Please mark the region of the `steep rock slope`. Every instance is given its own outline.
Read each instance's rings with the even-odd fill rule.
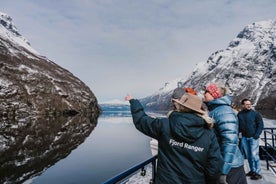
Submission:
[[[271,118],[276,118],[276,38],[276,21],[269,20],[265,21],[256,22],[246,26],[229,45],[225,50],[218,51],[212,54],[205,63],[199,63],[187,80],[181,80],[182,86],[185,87],[192,87],[202,94],[205,86],[212,82],[215,82],[221,85],[225,85],[228,89],[229,93],[233,96],[234,102],[239,105],[241,98],[251,98],[256,109],[261,111],[264,116]],[[155,95],[142,99],[143,104],[149,109],[160,110],[164,110],[169,106],[171,93],[172,93],[172,89],[166,93],[162,93],[163,99],[161,103],[148,100],[153,99],[158,95]]]
[[[30,115],[45,114],[70,113],[75,113],[90,110],[97,112],[100,110],[99,109],[96,98],[89,88],[80,80],[68,71],[62,68],[53,62],[42,56],[31,47],[29,43],[17,30],[12,21],[11,17],[3,13],[0,13],[0,70],[1,74],[0,81],[0,116],[16,117],[18,118]]]
[[[31,47],[29,43],[18,31],[14,25],[11,18],[7,14],[0,13],[0,116],[0,183],[22,183],[30,178],[40,174],[61,159],[67,156],[74,149],[83,142],[96,126],[100,110],[97,100],[91,90],[80,80],[71,73],[56,64],[40,54]],[[78,113],[78,116],[59,116],[64,114],[71,115]]]

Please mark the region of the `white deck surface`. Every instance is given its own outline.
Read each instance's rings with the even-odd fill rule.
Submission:
[[[267,170],[266,167],[266,162],[263,160],[261,160],[261,170],[262,174],[261,174],[263,178],[259,180],[251,180],[250,177],[247,177],[248,184],[276,184],[276,177],[271,170]],[[249,172],[249,166],[247,160],[245,160],[244,164],[244,168],[246,173]]]
[[[248,184],[276,184],[276,176],[271,170],[267,170],[266,167],[266,162],[265,160],[261,160],[261,170],[262,174],[261,174],[263,178],[258,180],[251,180],[250,177],[247,177]],[[141,176],[140,171],[132,176],[127,182],[125,182],[123,183],[130,184],[148,184],[152,176],[151,174],[152,172],[152,168],[150,163],[146,168],[146,174],[145,176]],[[151,150],[153,155],[156,155],[157,153],[158,145],[157,147],[158,142],[154,139],[153,138],[150,142]],[[249,172],[249,167],[247,159],[246,161],[245,159],[244,164],[245,173]],[[261,146],[261,142],[260,140],[260,144]]]
[[[251,180],[250,177],[247,177],[248,184],[276,184],[276,177],[271,170],[267,170],[266,167],[266,163],[263,159],[261,162],[262,176],[264,178],[257,180]],[[140,171],[132,176],[127,182],[123,182],[123,183],[130,184],[148,184],[151,178],[152,168],[150,163],[146,168],[146,174],[145,176],[141,176]],[[246,173],[249,172],[249,166],[247,160],[245,160],[244,164],[244,168]]]

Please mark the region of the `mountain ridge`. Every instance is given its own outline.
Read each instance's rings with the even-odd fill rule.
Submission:
[[[33,47],[32,49],[30,42],[23,36],[19,33],[19,31],[13,22],[13,19],[8,15],[4,13],[0,12],[0,31],[1,37],[12,43],[18,45],[16,46],[22,47],[26,49],[32,53],[36,55],[40,55]]]
[[[3,102],[1,105],[0,116],[13,116],[16,114],[20,114],[24,116],[35,114],[50,114],[73,112],[79,112],[90,110],[92,106],[96,113],[100,110],[95,96],[87,85],[67,70],[61,67],[46,57],[39,54],[36,50],[32,48],[28,40],[20,34],[18,30],[12,21],[12,18],[6,14],[0,12],[0,69],[1,73],[0,84],[1,85],[0,92],[1,98]]]
[[[38,175],[57,162],[65,157],[88,137],[97,124],[97,120],[101,110],[98,104],[97,99],[87,85],[67,70],[58,65],[33,49],[28,41],[19,32],[8,15],[0,12],[0,121],[0,183],[22,183],[30,178]]]
[[[187,79],[178,81],[182,87],[192,87],[202,96],[205,86],[213,82],[227,87],[229,93],[233,98],[235,104],[240,106],[240,100],[244,98],[249,98],[251,99],[256,110],[260,110],[264,116],[271,118],[276,118],[275,112],[276,100],[276,63],[276,21],[270,20],[251,23],[249,24],[231,41],[226,49],[217,51],[211,54],[207,61],[199,63]],[[169,92],[152,95],[141,99],[141,101],[147,109],[162,110],[168,110],[170,107],[170,97],[173,90],[172,88]]]

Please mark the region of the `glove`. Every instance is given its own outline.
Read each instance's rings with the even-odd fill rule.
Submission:
[[[226,176],[228,175],[220,175],[218,182],[220,184],[228,184],[226,180]]]

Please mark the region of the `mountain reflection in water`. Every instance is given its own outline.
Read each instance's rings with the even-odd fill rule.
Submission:
[[[97,116],[92,115],[88,117],[79,116],[50,118],[48,117],[39,117],[35,119],[27,119],[19,121],[11,120],[1,120],[0,129],[0,183],[22,183],[28,179],[40,174],[45,170],[70,154],[70,152],[80,145],[90,134],[97,124]]]
[[[66,184],[71,183],[92,184],[100,184],[117,174],[151,157],[150,144],[150,138],[146,136],[137,130],[135,128],[132,122],[129,109],[125,112],[118,112],[105,111],[104,108],[102,113],[98,120],[97,126],[93,131],[78,148],[74,149],[67,157],[61,160],[38,176],[26,181],[25,184]]]

